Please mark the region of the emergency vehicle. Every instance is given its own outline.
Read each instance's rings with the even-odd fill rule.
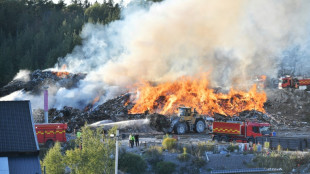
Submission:
[[[281,77],[279,80],[279,89],[288,88],[298,89],[310,91],[310,78],[300,77],[284,76],[286,77]]]
[[[53,146],[56,141],[59,142],[66,142],[66,134],[67,124],[59,123],[45,123],[40,124],[35,124],[35,128],[38,142],[39,144],[44,145],[49,148]]]
[[[230,141],[239,141],[254,142],[255,138],[258,137],[267,136],[271,136],[270,124],[268,123],[247,122],[213,122],[213,140],[229,142]]]

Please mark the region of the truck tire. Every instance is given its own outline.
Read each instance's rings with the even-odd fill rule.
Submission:
[[[176,126],[177,134],[182,134],[186,133],[187,129],[187,127],[186,123],[178,123]]]
[[[201,133],[204,132],[206,126],[205,125],[204,121],[202,120],[198,120],[195,125],[195,129],[197,133]]]
[[[48,148],[52,148],[54,145],[54,141],[52,140],[48,140],[47,142],[46,140],[45,146]]]
[[[214,141],[218,142],[219,140],[219,136],[218,135],[214,135],[212,139]]]

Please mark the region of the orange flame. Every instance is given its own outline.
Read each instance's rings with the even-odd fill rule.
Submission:
[[[203,77],[198,78],[182,77],[176,81],[163,83],[153,87],[150,83],[144,82],[138,86],[137,98],[134,107],[128,113],[142,113],[147,110],[151,112],[156,112],[162,114],[172,114],[176,113],[179,106],[186,106],[194,108],[200,113],[203,114],[213,115],[217,113],[228,116],[238,115],[242,111],[254,109],[258,111],[265,112],[263,106],[267,99],[265,92],[257,92],[256,85],[253,85],[251,89],[247,92],[231,89],[228,94],[215,93],[213,89],[208,88],[208,81]]]
[[[67,65],[65,64],[63,64],[60,71],[54,72],[52,72],[52,73],[61,78],[64,78],[70,74],[69,72],[65,71],[67,69]]]
[[[260,78],[264,81],[265,81],[267,77],[265,76],[267,75],[261,75]]]
[[[95,103],[96,104],[100,99],[100,96],[98,96],[93,100],[92,105],[93,107]]]

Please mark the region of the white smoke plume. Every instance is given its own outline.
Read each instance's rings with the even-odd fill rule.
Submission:
[[[212,82],[224,85],[231,85],[234,79],[241,79],[251,74],[264,74],[275,75],[279,61],[278,57],[284,50],[293,45],[304,44],[309,28],[310,2],[289,0],[283,1],[245,1],[241,0],[233,1],[198,0],[197,1],[183,0],[176,2],[172,0],[168,0],[152,5],[148,10],[142,9],[130,10],[131,14],[126,14],[122,20],[114,22],[107,26],[87,24],[82,33],[83,45],[75,49],[73,53],[67,56],[62,63],[66,63],[72,71],[83,71],[90,72],[88,78],[108,84],[122,85],[135,82],[141,79],[159,82],[169,80],[173,80],[183,75],[194,75],[200,72],[211,72]]]
[[[125,86],[136,82],[142,79],[155,82],[174,80],[183,75],[193,76],[203,72],[209,72],[212,85],[231,86],[253,75],[267,75],[271,77],[276,77],[284,50],[297,45],[304,45],[309,34],[310,17],[310,2],[305,0],[296,1],[292,0],[279,1],[273,0],[247,1],[243,0],[229,1],[207,0],[181,0],[177,2],[172,0],[168,0],[153,4],[149,9],[128,7],[124,12],[123,19],[112,23],[107,26],[88,24],[84,27],[82,34],[83,45],[75,48],[74,52],[61,60],[60,65],[66,63],[72,71],[83,71],[90,73],[80,86],[81,91],[85,91],[92,86],[98,84],[107,91],[110,85]]]
[[[19,71],[13,79],[14,80],[18,80],[22,81],[27,82],[30,80],[30,71],[28,70],[19,70]]]
[[[253,75],[265,75],[276,78],[282,60],[284,51],[299,45],[304,45],[308,42],[310,25],[310,1],[306,0],[236,0],[232,1],[224,0],[166,0],[160,3],[154,3],[149,7],[133,5],[129,5],[123,10],[122,19],[105,26],[98,24],[85,24],[81,36],[83,40],[82,45],[75,48],[72,53],[59,60],[57,67],[66,64],[71,72],[84,72],[88,73],[87,77],[80,83],[78,88],[70,90],[62,89],[55,93],[55,104],[58,108],[64,106],[81,107],[81,101],[89,102],[98,95],[106,96],[101,102],[109,98],[127,91],[125,87],[141,80],[145,80],[159,83],[176,79],[183,75],[194,76],[202,72],[208,72],[211,84],[230,87],[239,82],[244,81]],[[305,60],[310,58],[305,55]]]

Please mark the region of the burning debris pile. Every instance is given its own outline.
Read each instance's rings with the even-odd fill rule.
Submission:
[[[29,74],[29,78],[26,79],[28,80],[22,79],[15,79],[2,88],[0,88],[0,97],[2,97],[10,94],[16,91],[22,90],[36,94],[42,91],[42,87],[47,84],[55,84],[59,87],[71,88],[75,87],[80,80],[85,78],[86,74],[73,74],[63,71],[64,72],[45,71],[37,70]]]
[[[267,89],[266,93],[256,90],[255,84],[248,92],[234,90],[226,91],[220,91],[216,89],[208,88],[208,82],[200,79],[189,79],[184,77],[174,82],[168,82],[154,86],[148,83],[144,83],[138,87],[136,93],[127,93],[106,101],[99,105],[98,102],[101,96],[96,97],[92,103],[88,105],[83,109],[79,109],[67,106],[60,109],[49,109],[49,122],[64,122],[68,123],[68,132],[72,132],[74,128],[82,127],[86,122],[89,124],[103,120],[111,120],[115,122],[148,118],[150,128],[157,131],[161,131],[165,132],[169,126],[169,117],[177,114],[177,109],[180,105],[192,107],[197,109],[198,113],[212,116],[217,120],[255,120],[263,122],[269,122],[277,128],[286,127],[296,127],[309,125],[304,121],[309,121],[310,109],[310,94],[304,91],[297,90],[293,91],[273,89]],[[0,89],[0,96],[4,96],[21,89],[34,94],[42,91],[43,84],[55,84],[60,87],[73,88],[78,84],[80,80],[85,78],[86,74],[73,74],[65,72],[42,71],[37,70],[28,75],[30,80],[26,81],[19,79],[14,80],[4,87]],[[36,122],[43,122],[44,111],[40,109],[36,109],[33,113]]]
[[[196,108],[198,113],[210,115],[212,116],[216,113],[227,116],[238,115],[240,112],[254,109],[261,112],[265,112],[263,107],[265,102],[267,99],[266,95],[263,91],[259,92],[254,84],[251,89],[247,92],[244,91],[231,89],[228,93],[217,93],[210,87],[209,82],[206,77],[193,78],[187,77],[183,77],[173,82],[167,82],[154,86],[149,83],[143,83],[139,88],[138,86],[139,95],[134,106],[130,111],[130,113],[141,113],[148,110],[152,113],[158,113],[168,115],[175,114],[179,106],[183,105],[189,107]]]

